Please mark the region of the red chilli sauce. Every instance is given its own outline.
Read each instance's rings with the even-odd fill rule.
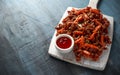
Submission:
[[[61,49],[66,49],[70,47],[72,43],[71,39],[67,37],[61,37],[59,38],[58,38],[56,42],[58,47],[63,48]]]

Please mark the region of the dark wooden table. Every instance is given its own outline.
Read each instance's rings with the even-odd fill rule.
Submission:
[[[98,7],[103,13],[114,17],[114,34],[111,51],[109,59],[106,67],[104,71],[99,71],[86,68],[79,66],[74,65],[57,59],[52,57],[48,54],[48,50],[50,42],[55,30],[54,28],[58,23],[64,12],[68,6],[70,6],[80,8],[87,6],[89,0],[0,0],[0,75],[120,75],[120,10],[119,3],[120,5],[120,0],[100,0]]]

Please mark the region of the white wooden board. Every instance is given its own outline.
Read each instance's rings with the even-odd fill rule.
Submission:
[[[104,50],[104,51],[101,56],[99,60],[98,61],[94,61],[85,59],[80,60],[82,61],[77,62],[76,60],[73,52],[71,52],[67,54],[63,54],[59,53],[55,46],[56,32],[56,30],[51,41],[50,46],[48,52],[50,55],[54,57],[62,60],[67,62],[75,64],[80,66],[87,67],[93,69],[100,70],[104,70],[105,67],[109,57],[111,46],[112,45],[109,45],[107,50]],[[113,18],[109,16],[105,15],[103,16],[105,17],[109,20],[110,24],[108,31],[109,31],[109,35],[112,41],[113,33],[113,26],[114,28],[113,23]],[[61,23],[61,22],[63,19],[64,18],[68,15],[67,12],[68,11],[72,9],[74,7],[68,7],[64,14],[59,23]]]

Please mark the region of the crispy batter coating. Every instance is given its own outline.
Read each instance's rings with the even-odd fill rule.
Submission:
[[[102,53],[106,48],[107,43],[108,44],[111,44],[111,41],[108,35],[108,28],[110,24],[108,20],[104,17],[103,16],[100,11],[101,10],[90,8],[92,7],[87,7],[81,10],[72,8],[74,9],[70,10],[72,11],[68,11],[68,15],[67,17],[63,19],[62,23],[57,25],[56,28],[57,32],[56,36],[60,34],[67,34],[71,35],[74,39],[75,42],[74,49],[73,51],[76,57],[76,61],[80,61],[81,57],[88,58],[88,59],[92,59],[93,61],[97,61]]]

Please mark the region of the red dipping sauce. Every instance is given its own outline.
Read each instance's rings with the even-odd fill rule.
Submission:
[[[70,47],[72,43],[71,39],[67,37],[63,37],[65,36],[58,38],[56,42],[57,46],[63,49],[66,49]]]

